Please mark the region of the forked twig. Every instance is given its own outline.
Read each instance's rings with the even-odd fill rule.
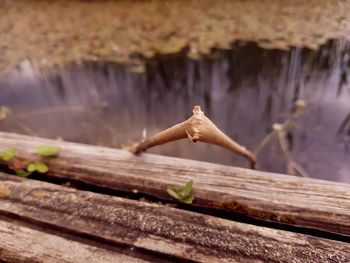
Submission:
[[[207,118],[201,110],[200,106],[195,106],[193,110],[193,116],[186,120],[163,131],[162,131],[150,138],[141,140],[140,142],[133,145],[129,148],[130,151],[136,154],[147,150],[148,148],[167,143],[176,140],[188,138],[194,142],[200,141],[203,142],[220,146],[230,150],[244,157],[250,161],[251,168],[255,168],[256,159],[253,153],[248,150],[231,139],[220,130],[216,126],[211,120]]]
[[[295,107],[291,116],[286,121],[281,124],[279,123],[275,123],[272,128],[273,128],[271,132],[265,136],[257,147],[254,152],[257,157],[259,153],[276,135],[278,140],[284,156],[286,161],[287,173],[295,176],[297,171],[301,176],[305,177],[309,177],[308,173],[295,161],[292,158],[288,148],[288,144],[286,140],[286,130],[294,125],[295,125],[295,120],[303,114],[305,106],[305,102],[301,100],[297,100],[295,103]]]
[[[293,111],[291,116],[285,121],[281,124],[277,123],[273,125],[273,127],[272,131],[265,136],[259,144],[254,151],[255,156],[258,156],[259,152],[266,146],[268,145],[275,136],[278,129],[282,130],[286,130],[291,127],[295,124],[295,120],[299,117],[304,113],[305,106],[305,102],[302,100],[297,100],[294,105],[295,107]]]

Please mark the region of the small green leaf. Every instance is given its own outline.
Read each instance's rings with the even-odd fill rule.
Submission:
[[[169,195],[174,198],[179,200],[181,199],[177,192],[173,189],[169,187],[168,186],[167,190],[166,190]]]
[[[183,188],[182,186],[182,188],[178,193],[181,198],[181,200],[185,199],[191,194],[192,190],[193,181],[191,179],[190,182],[189,180]]]
[[[31,172],[28,172],[23,169],[16,169],[15,171],[18,176],[25,177],[29,177],[27,176],[31,175]]]
[[[47,146],[41,145],[43,146],[38,146],[37,148],[37,152],[42,156],[47,157],[59,155],[57,154],[60,152],[60,148],[59,147],[51,146]]]
[[[194,199],[194,197],[193,196],[189,196],[181,201],[185,202],[184,203],[188,204],[192,204],[192,203]]]
[[[41,162],[37,162],[37,171],[40,173],[44,173],[48,172],[49,168],[48,167],[45,163]]]
[[[178,200],[187,204],[192,204],[192,202],[194,198],[191,194],[192,190],[193,182],[194,181],[190,180],[180,189],[177,189],[169,187],[167,189],[167,193],[174,198]]]
[[[13,148],[2,152],[0,152],[0,158],[5,161],[9,161],[15,157],[16,155],[16,149]]]
[[[32,162],[27,165],[27,171],[31,173],[36,171],[40,173],[46,173],[49,169],[47,165],[45,163],[41,162]]]
[[[37,171],[37,164],[34,162],[30,163],[27,165],[27,170],[28,172],[32,172]]]

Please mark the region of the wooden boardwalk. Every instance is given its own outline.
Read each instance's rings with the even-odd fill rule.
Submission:
[[[51,159],[48,163],[50,170],[46,175],[35,175],[30,179],[9,175],[4,163],[0,175],[0,261],[11,262],[242,262],[350,262],[350,185],[313,179],[308,179],[182,159],[146,154],[137,156],[121,150],[58,141],[0,132],[0,151],[15,147],[20,157],[29,158],[34,155],[38,145],[60,146],[62,150],[59,157]],[[194,204],[190,205],[176,203],[164,190],[169,186],[180,186],[193,179]],[[68,181],[73,187],[66,187]]]

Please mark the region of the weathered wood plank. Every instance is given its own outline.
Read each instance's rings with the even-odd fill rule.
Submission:
[[[187,260],[192,260],[204,262],[292,262],[347,262],[350,258],[350,244],[299,234],[240,223],[160,205],[142,202],[83,191],[38,181],[0,174],[0,213],[20,217],[24,220],[58,228],[76,235],[90,236],[111,243],[131,245],[135,247],[175,256],[178,261]]]
[[[14,147],[19,148],[19,155],[26,155],[33,154],[37,146],[41,144],[61,146],[62,150],[60,157],[49,162],[50,168],[49,176],[73,179],[115,189],[131,190],[135,189],[140,192],[153,194],[163,198],[169,198],[164,190],[170,185],[182,185],[191,178],[194,182],[195,204],[216,207],[255,217],[345,234],[350,235],[350,185],[327,181],[262,172],[221,165],[161,156],[146,154],[136,156],[124,151],[107,148],[50,140],[0,132],[0,150]]]
[[[115,262],[133,262],[137,263],[150,262],[121,254],[90,245],[66,239],[65,238],[12,223],[0,220],[0,262],[19,263],[39,262],[52,263],[59,263],[94,262],[98,263]]]

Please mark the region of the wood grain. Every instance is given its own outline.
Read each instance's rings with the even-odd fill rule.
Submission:
[[[37,262],[50,263],[63,263],[90,262],[99,263],[114,262],[135,263],[150,262],[110,251],[97,247],[75,241],[69,240],[65,238],[12,223],[0,220],[0,262],[19,263]]]
[[[38,181],[0,174],[0,187],[7,190],[0,198],[0,214],[18,217],[25,221],[49,227],[53,227],[67,233],[88,237],[111,244],[125,244],[166,255],[174,256],[176,262],[190,260],[205,262],[292,262],[323,262],[348,262],[350,255],[350,244],[299,234],[240,223],[165,206],[83,191]],[[44,247],[51,244],[45,242]],[[23,235],[20,230],[17,235]],[[19,247],[20,243],[13,246]],[[10,234],[7,239],[11,238]]]
[[[209,206],[268,220],[278,221],[299,226],[308,227],[350,235],[350,185],[327,181],[256,171],[221,165],[175,158],[146,154],[137,156],[125,151],[102,147],[71,143],[0,132],[0,150],[16,147],[21,156],[33,156],[38,145],[54,145],[62,147],[60,157],[49,161],[50,172],[47,176],[65,178],[113,189],[136,190],[141,193],[151,194],[166,199],[170,197],[165,193],[166,186],[180,186],[192,178],[194,185],[195,205]]]

